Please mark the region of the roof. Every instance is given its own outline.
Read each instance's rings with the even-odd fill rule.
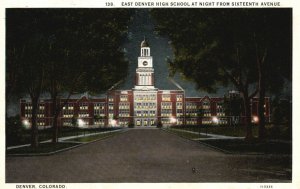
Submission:
[[[149,47],[149,45],[147,41],[146,40],[145,38],[141,43],[141,48],[144,47]]]

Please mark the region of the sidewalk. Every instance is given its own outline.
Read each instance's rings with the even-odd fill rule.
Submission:
[[[244,137],[240,137],[228,136],[223,135],[211,134],[200,132],[201,135],[209,136],[211,138],[202,138],[192,139],[195,140],[206,140],[221,139],[244,139]],[[195,134],[199,134],[199,132],[190,131],[179,129],[172,129],[180,132],[192,133]]]
[[[94,133],[84,134],[72,136],[62,137],[58,138],[58,142],[63,142],[65,140],[73,139],[83,137],[96,135],[115,132],[122,130],[121,129],[117,129],[112,131],[107,131]],[[30,146],[30,144],[26,144],[22,145],[10,146],[6,148],[7,150],[19,148],[27,146]],[[39,143],[44,143],[51,142],[51,139],[44,141],[43,141]]]

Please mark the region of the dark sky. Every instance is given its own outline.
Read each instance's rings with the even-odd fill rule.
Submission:
[[[150,46],[153,59],[155,78],[155,87],[161,89],[178,89],[170,81],[168,78],[168,66],[166,62],[166,58],[168,57],[172,58],[173,55],[169,39],[158,35],[154,32],[155,21],[151,17],[148,9],[136,9],[134,17],[129,26],[128,39],[122,47],[126,53],[126,55],[130,63],[129,64],[128,75],[124,82],[118,88],[125,89],[130,89],[134,87],[135,71],[137,64],[137,59],[140,54],[140,44],[144,37],[145,36]],[[211,94],[200,90],[196,90],[194,82],[184,80],[180,77],[178,72],[173,79],[185,90],[187,97],[195,97],[197,96],[202,97],[206,95],[213,97],[219,96],[223,96],[229,90],[233,89],[233,86],[231,84],[228,88],[220,87],[217,93]],[[8,116],[13,116],[19,113],[19,98],[11,98],[11,102],[7,102],[7,112]],[[291,94],[291,83],[289,83],[288,86],[283,93]]]
[[[131,89],[134,87],[135,71],[138,62],[137,61],[138,56],[140,56],[140,45],[145,36],[150,46],[153,59],[155,78],[155,87],[161,89],[178,89],[168,78],[168,66],[166,62],[166,57],[172,57],[172,50],[170,44],[169,46],[170,41],[166,38],[162,37],[155,33],[154,28],[154,21],[150,15],[149,9],[136,9],[135,14],[129,26],[128,39],[124,45],[122,46],[130,63],[129,64],[128,75],[124,82],[118,88],[125,89]],[[177,73],[173,79],[184,88],[186,92],[186,96],[203,96],[207,95],[212,96],[223,96],[227,89],[225,90],[223,89],[219,90],[217,94],[209,94],[203,91],[197,91],[195,88],[195,84],[191,82],[183,80]],[[7,112],[8,116],[13,116],[19,114],[19,98],[15,97],[10,99],[10,102],[7,102]],[[76,95],[79,97],[80,95]]]
[[[148,9],[137,9],[133,19],[129,27],[129,32],[128,36],[129,40],[124,46],[125,51],[128,58],[130,62],[129,67],[129,71],[128,76],[120,88],[123,89],[128,89],[133,88],[134,84],[135,74],[135,70],[137,66],[137,58],[140,54],[140,44],[144,37],[145,36],[150,46],[153,59],[155,78],[155,87],[161,89],[178,89],[170,81],[168,78],[168,66],[166,62],[167,57],[172,57],[173,55],[171,47],[169,44],[170,42],[166,37],[162,37],[155,33],[154,26],[155,28],[155,21],[151,17]],[[203,91],[199,91],[195,89],[195,85],[193,82],[187,81],[182,78],[178,72],[173,79],[185,89],[187,96],[203,96],[207,95],[214,96],[222,96],[228,89],[221,88],[216,94],[209,94]]]

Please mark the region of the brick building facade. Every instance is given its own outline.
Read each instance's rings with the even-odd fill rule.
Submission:
[[[172,90],[162,90],[154,87],[154,75],[153,60],[150,51],[150,47],[145,39],[141,44],[141,48],[140,57],[138,57],[138,65],[135,76],[135,85],[132,89],[122,90],[113,88],[107,91],[106,97],[95,97],[85,94],[79,97],[69,99],[60,114],[58,120],[58,125],[65,126],[73,126],[79,124],[88,127],[123,126],[134,125],[138,127],[154,126],[160,123],[165,126],[168,125],[198,125],[205,124],[210,125],[215,124],[219,125],[226,124],[230,124],[231,120],[226,113],[224,106],[224,98],[220,97],[186,97],[184,89],[180,88]],[[37,126],[46,127],[51,125],[52,116],[51,115],[52,103],[50,99],[41,99],[38,107]],[[30,121],[31,111],[32,109],[30,100],[21,99],[20,104],[20,114],[22,120]],[[251,103],[251,110],[253,121],[257,121],[258,103],[258,98],[254,98]],[[270,121],[270,100],[268,96],[265,100],[265,110],[266,120]],[[239,93],[231,92],[230,95],[239,95]],[[62,105],[66,99],[61,99]]]

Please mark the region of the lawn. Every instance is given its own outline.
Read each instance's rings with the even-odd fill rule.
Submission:
[[[239,137],[244,137],[246,133],[245,128],[246,127],[240,126],[222,126],[204,125],[199,125],[195,126],[180,126],[170,127],[172,128],[181,129],[183,130],[197,132],[209,134],[215,134],[228,136]],[[253,134],[254,136],[258,136],[258,128],[259,127],[255,126],[251,129],[253,129]]]
[[[67,148],[72,147],[77,145],[79,144],[73,143],[67,143],[63,142],[65,143],[54,143],[56,144],[50,143],[40,143],[38,148],[34,148],[30,146],[23,147],[19,148],[11,149],[6,151],[6,154],[10,155],[11,154],[33,154],[46,153],[53,152]]]
[[[168,128],[166,130],[171,132],[182,137],[187,138],[193,140],[201,138],[209,138],[208,136],[202,135],[198,133],[194,133],[182,131],[176,129]]]
[[[105,138],[113,136],[120,133],[122,131],[114,131],[116,132],[101,133],[94,135],[81,137],[67,140],[66,141],[82,142],[89,142],[102,139]]]
[[[201,142],[233,153],[247,153],[251,154],[252,153],[273,154],[292,154],[292,145],[290,142],[272,141],[267,141],[269,140],[263,141],[254,140],[252,141],[246,141],[242,139],[227,140],[225,139],[219,139],[215,140],[209,140],[201,141]]]
[[[109,127],[101,128],[91,128],[81,129],[74,127],[61,127],[63,128],[59,128],[59,137],[75,136],[84,134],[95,133],[115,130],[120,128],[113,128]],[[31,139],[31,130],[21,130],[17,133],[11,134],[6,133],[6,142],[7,146],[12,146],[16,145],[29,144]],[[48,140],[52,138],[52,132],[53,132],[51,128],[48,129],[40,130],[39,131],[39,141],[44,141]]]

